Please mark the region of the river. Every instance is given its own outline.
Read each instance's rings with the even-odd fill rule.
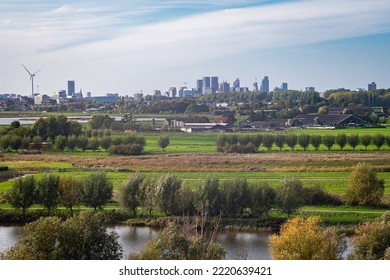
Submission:
[[[225,231],[218,233],[216,241],[222,244],[226,251],[226,259],[241,259],[264,260],[272,259],[267,248],[267,240],[271,233],[262,232],[258,233],[250,232],[242,232]],[[120,225],[108,227],[108,231],[116,231],[119,236],[119,243],[123,246],[124,256],[125,257],[130,254],[134,254],[140,252],[144,246],[149,240],[158,238],[158,231],[147,227],[139,227]],[[3,252],[13,246],[17,241],[18,236],[23,236],[23,228],[20,226],[12,226],[0,225],[0,252]]]
[[[251,260],[270,260],[271,258],[268,248],[268,239],[272,233],[264,232],[220,231],[215,240],[223,246],[226,252],[226,260],[233,260],[244,259]],[[108,227],[108,231],[116,231],[119,236],[118,242],[123,246],[124,258],[130,254],[139,253],[149,240],[158,238],[158,231],[147,227],[140,227],[120,225]],[[14,226],[0,225],[0,252],[4,252],[16,243],[18,237],[23,235],[23,228],[20,226]],[[351,238],[347,238],[347,250],[343,253],[343,258],[346,259],[351,249]]]

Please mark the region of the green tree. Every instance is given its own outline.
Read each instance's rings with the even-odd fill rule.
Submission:
[[[158,141],[157,143],[160,148],[162,148],[163,151],[165,151],[166,147],[169,145],[170,141],[169,142],[169,137],[164,135],[160,135],[162,136],[159,136]]]
[[[271,150],[274,143],[274,136],[270,134],[267,134],[263,136],[262,143],[264,147],[266,147],[269,152]]]
[[[322,143],[322,136],[320,135],[312,135],[311,138],[311,143],[313,147],[314,147],[317,152],[319,148]]]
[[[113,188],[112,184],[107,177],[106,173],[100,172],[94,172],[89,175],[84,181],[82,194],[83,198],[83,201],[86,206],[92,207],[96,210],[103,207],[112,198],[113,192]]]
[[[206,177],[199,189],[197,193],[198,195],[197,204],[197,208],[199,212],[203,215],[217,216],[221,214],[223,203],[223,198],[220,190],[219,189],[219,179],[216,177]]]
[[[353,148],[354,151],[357,146],[358,144],[359,146],[360,139],[358,134],[352,134],[347,137],[349,145]]]
[[[67,139],[67,146],[70,151],[74,151],[77,146],[78,142],[78,137],[75,135],[70,135]]]
[[[50,215],[52,210],[57,206],[59,197],[59,186],[60,178],[52,173],[48,174],[45,174],[38,180],[37,185],[37,198],[38,202],[42,203],[44,207],[48,210],[48,214]]]
[[[340,147],[341,151],[346,146],[347,142],[347,138],[346,134],[338,134],[336,137],[336,142]]]
[[[22,140],[22,138],[21,137],[16,135],[12,135],[10,138],[10,140],[9,144],[10,148],[16,151],[18,151],[21,146]]]
[[[8,192],[6,197],[8,201],[14,208],[18,209],[22,209],[24,215],[27,209],[32,206],[35,201],[35,194],[36,184],[34,175],[29,175],[31,176],[20,177],[14,180],[11,188]]]
[[[353,170],[349,178],[349,187],[345,195],[344,199],[348,205],[353,205],[374,206],[380,204],[384,193],[384,182],[382,179],[378,179],[376,174],[368,164],[364,163],[358,163]]]
[[[89,138],[88,140],[88,144],[89,150],[90,148],[93,152],[97,152],[96,151],[99,147],[99,140],[95,137],[91,137],[93,138]]]
[[[224,185],[224,190],[226,198],[225,207],[226,214],[234,216],[238,214],[241,215],[245,209],[249,207],[251,198],[248,184],[246,179],[242,178],[236,178],[232,181],[226,181]]]
[[[202,230],[188,233],[188,229],[195,229],[199,227],[199,223],[191,224],[186,223],[183,227],[176,223],[170,223],[162,232],[158,240],[152,240],[148,242],[140,254],[130,256],[131,259],[144,260],[222,260],[225,256],[225,252],[222,246],[214,241],[215,233],[208,233]]]
[[[250,189],[250,193],[251,201],[250,207],[252,211],[252,214],[256,216],[262,216],[266,214],[275,204],[276,198],[276,194],[275,190],[266,183],[263,183],[258,186],[255,186]]]
[[[279,151],[282,151],[282,149],[286,141],[285,136],[281,134],[276,134],[274,137],[274,141],[275,145],[279,148]]]
[[[86,211],[64,221],[57,217],[50,217],[42,218],[25,226],[25,237],[19,240],[16,245],[6,252],[6,258],[13,260],[119,260],[122,256],[122,248],[118,241],[118,236],[115,232],[107,233],[103,217],[99,215]]]
[[[140,204],[140,198],[139,200],[140,191],[140,187],[144,180],[144,178],[141,174],[137,172],[127,179],[127,181],[119,187],[117,195],[118,201],[121,206],[126,209],[132,212],[135,217],[137,214],[137,208]]]
[[[323,138],[324,145],[328,148],[329,152],[330,151],[332,147],[335,143],[335,136],[331,135],[324,135]]]
[[[281,226],[280,232],[279,236],[275,234],[270,237],[269,244],[269,249],[273,259],[280,260],[332,260],[341,259],[345,247],[345,243],[342,238],[338,236],[334,228],[323,229],[321,226],[321,219],[318,217],[310,217],[306,219],[298,217],[290,220]]]
[[[383,145],[384,145],[385,141],[385,136],[381,134],[376,134],[372,137],[372,141],[377,148],[378,150],[378,152]]]
[[[366,134],[361,137],[361,142],[365,147],[366,151],[367,149],[370,144],[372,140],[372,136],[368,134]]]
[[[100,139],[100,144],[102,147],[102,148],[106,150],[106,153],[108,149],[111,145],[111,137],[107,136],[104,137]]]
[[[163,211],[166,215],[170,215],[178,213],[178,205],[177,200],[178,190],[182,187],[182,183],[180,179],[174,175],[170,174],[166,174],[168,175],[163,175],[158,178],[156,182],[156,196],[157,204],[162,212]]]
[[[64,151],[65,148],[67,144],[67,139],[66,137],[62,135],[59,135],[55,137],[54,144],[55,148],[59,151]]]
[[[286,143],[291,149],[293,151],[295,146],[296,146],[298,141],[298,137],[294,134],[288,134],[285,140],[286,140]]]
[[[77,147],[78,147],[84,152],[88,147],[88,138],[85,136],[79,136],[78,138],[78,142]]]
[[[77,206],[81,202],[82,196],[82,182],[78,179],[73,178],[69,176],[63,176],[60,178],[59,189],[59,198],[63,205],[70,210],[70,213],[73,214],[73,207]]]
[[[140,187],[140,191],[138,196],[140,203],[145,210],[147,210],[150,218],[152,214],[152,212],[157,204],[156,191],[157,182],[157,178],[147,178],[145,179],[144,179]]]
[[[352,244],[353,244],[351,253],[349,255],[349,259],[360,260],[371,260],[390,259],[389,251],[390,245],[390,212],[383,213],[382,220],[376,221],[369,221],[364,223],[360,225],[355,229],[355,233],[352,240]]]
[[[277,197],[276,199],[278,207],[286,214],[290,215],[294,212],[304,203],[303,190],[303,185],[301,181],[297,179],[289,179],[285,178],[281,184],[276,188]]]
[[[34,146],[35,149],[40,149],[42,142],[43,142],[43,138],[40,136],[34,136],[32,140],[32,142]]]
[[[45,139],[49,137],[48,132],[48,125],[44,118],[40,118],[36,120],[32,128],[34,135],[39,136],[43,139]],[[52,136],[51,138],[53,138]]]
[[[310,144],[310,135],[307,134],[303,134],[299,136],[298,140],[298,144],[306,151],[307,151],[307,149]]]

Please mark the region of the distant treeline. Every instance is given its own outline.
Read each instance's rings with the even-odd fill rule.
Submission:
[[[354,150],[360,143],[367,150],[369,145],[374,144],[378,150],[386,143],[390,148],[390,136],[381,134],[370,135],[368,134],[363,135],[353,134],[347,135],[343,133],[335,135],[317,135],[301,134],[297,135],[293,134],[285,134],[281,133],[275,134],[268,133],[266,134],[218,134],[216,142],[218,152],[233,153],[255,153],[259,151],[260,147],[264,147],[269,151],[275,146],[281,151],[284,147],[288,147],[293,151],[298,145],[306,151],[307,151],[311,145],[317,152],[322,144],[330,151],[335,145],[338,145],[339,150],[343,150],[347,144]]]

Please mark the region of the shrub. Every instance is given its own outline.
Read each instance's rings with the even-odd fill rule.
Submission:
[[[112,146],[108,149],[108,153],[114,155],[123,155],[134,156],[141,155],[144,147],[138,144],[121,144],[119,145]]]

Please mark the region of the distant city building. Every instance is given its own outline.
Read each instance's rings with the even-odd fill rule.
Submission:
[[[68,90],[67,93],[68,97],[73,97],[75,94],[75,81],[72,81],[68,80],[67,85]]]
[[[368,84],[368,91],[372,91],[377,89],[377,86],[375,82],[370,83],[372,84]]]
[[[35,94],[34,99],[34,105],[41,105],[42,103],[42,96],[38,94]]]
[[[161,92],[161,90],[154,90],[154,96],[159,97],[162,95]]]
[[[181,87],[179,90],[179,97],[183,97],[184,95],[184,90],[188,88],[186,87]]]
[[[218,85],[219,87],[218,77],[214,76],[215,77],[211,77],[211,83],[210,88],[211,86],[211,92],[214,93],[218,92]]]
[[[171,87],[169,90],[169,97],[174,98],[177,96],[177,91],[176,87]]]
[[[230,84],[226,81],[224,81],[221,83],[220,84],[218,92],[221,93],[228,93],[230,90]]]
[[[258,92],[259,90],[257,80],[255,83],[254,81],[253,88],[253,92]]]
[[[240,80],[238,77],[233,83],[233,88],[240,88]]]
[[[287,91],[288,89],[288,84],[286,83],[282,83],[281,87],[275,87],[274,90],[276,92],[280,92]]]
[[[113,97],[118,98],[119,96],[119,94],[117,93],[107,93],[106,96],[109,97]]]
[[[197,89],[189,89],[185,88],[184,90],[183,88],[183,97],[190,97],[197,93]]]
[[[86,98],[90,99],[92,96],[91,92],[87,92],[86,94]]]
[[[315,87],[306,87],[305,90],[307,92],[314,92],[315,91]]]
[[[202,92],[202,94],[206,94],[211,93],[211,82],[210,77],[203,77]]]
[[[135,93],[134,95],[134,99],[139,100],[141,100],[143,97],[143,93]]]
[[[260,91],[263,92],[267,92],[268,94],[269,90],[269,81],[268,76],[265,76],[262,81],[261,84]]]
[[[117,99],[118,98],[114,95],[110,95],[112,96],[99,96],[91,97],[91,100],[95,102],[96,103],[116,103]]]
[[[63,99],[67,97],[67,95],[66,90],[60,90],[58,93],[60,99]]]
[[[196,82],[196,86],[198,94],[203,94],[203,81],[202,79],[198,79]]]

